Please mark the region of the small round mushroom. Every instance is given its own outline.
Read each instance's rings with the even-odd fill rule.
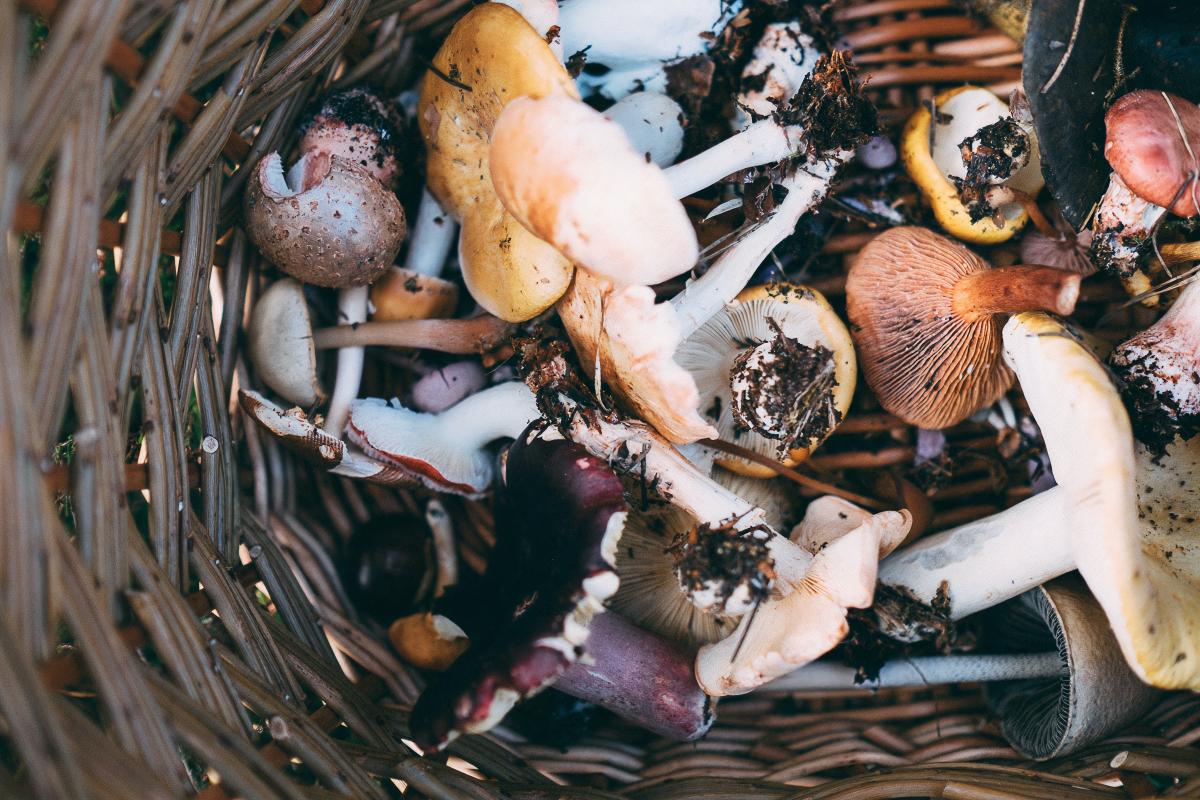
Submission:
[[[540,416],[530,392],[520,381],[498,385],[470,396],[440,414],[423,414],[377,398],[359,399],[351,405],[347,431],[347,438],[371,457],[410,474],[414,481],[434,490],[478,498],[490,489],[494,472],[492,456],[484,448],[495,439],[515,437],[531,422]]]
[[[499,3],[484,3],[472,9],[456,23],[431,63],[431,70],[422,81],[418,119],[427,150],[427,188],[447,212],[463,223],[459,244],[459,259],[467,289],[482,308],[507,321],[516,322],[532,318],[553,304],[568,286],[574,268],[558,251],[532,234],[503,208],[491,183],[488,152],[493,126],[506,104],[517,97],[578,96],[574,83],[546,41],[514,9]]]
[[[368,171],[382,186],[392,187],[401,171],[397,156],[401,124],[393,109],[372,92],[363,88],[353,88],[328,95],[313,117],[303,125],[299,153],[323,152],[355,164]]]
[[[1043,184],[1036,137],[1022,125],[1012,125],[1009,105],[988,90],[979,87],[965,86],[945,91],[933,99],[932,108],[922,107],[911,116],[901,136],[901,155],[905,168],[926,197],[940,225],[955,238],[978,244],[995,244],[1008,240],[1025,225],[1029,217],[1022,205],[1012,202],[1001,205],[1000,214],[971,213],[962,201],[956,183],[968,178],[968,168],[963,159],[964,143],[969,154],[980,149],[969,145],[974,141],[978,145],[980,133],[999,123],[1005,131],[1026,137],[1018,144],[1004,142],[1010,153],[1006,158],[979,159],[984,174],[972,176],[980,184],[999,182],[1030,197],[1036,196]],[[1001,159],[1007,167],[1003,174],[986,174]],[[1004,147],[987,148],[989,155],[999,156]]]
[[[245,202],[247,233],[266,258],[289,275],[307,284],[338,288],[369,285],[383,274],[394,260],[405,237],[404,213],[397,198],[358,164],[318,151],[302,155],[286,177],[279,153],[268,154],[259,163],[249,181]]]
[[[836,427],[848,411],[856,386],[857,366],[853,342],[847,329],[821,294],[805,286],[783,283],[747,288],[733,302],[718,312],[676,350],[675,360],[692,375],[699,390],[699,408],[706,419],[716,427],[720,438],[793,465],[807,457]],[[717,463],[736,472],[766,478],[776,474],[762,466],[734,457],[720,456]]]
[[[666,90],[665,65],[709,51],[717,35],[740,9],[741,0],[658,0],[649,4],[638,0],[562,0],[559,11],[563,52],[568,57],[584,51],[588,64],[605,68],[601,75],[584,74],[580,78],[581,85],[613,100],[644,88],[661,92]]]
[[[1000,315],[1035,309],[1070,315],[1078,297],[1080,276],[1050,267],[1018,266],[994,269],[967,248],[924,228],[900,227],[887,230],[868,243],[850,269],[846,283],[847,311],[867,382],[885,409],[920,428],[947,428],[995,401],[1008,389],[1013,375],[1002,360]]]
[[[258,376],[271,389],[288,402],[310,410],[324,401],[326,396],[318,378],[316,352],[312,337],[312,321],[302,285],[293,279],[287,278],[274,282],[259,298],[252,311],[248,331],[248,354]]]
[[[1110,354],[1108,362],[1120,379],[1121,389],[1137,438],[1153,452],[1161,454],[1178,439],[1189,440],[1200,432],[1200,285],[1191,281],[1167,311],[1155,324],[1120,344]]]
[[[673,163],[682,150],[684,137],[683,120],[683,111],[677,102],[666,94],[650,91],[643,91],[628,95],[604,111],[604,116],[621,127],[634,150],[645,155],[648,161],[660,167],[666,167]]]
[[[1137,262],[1166,211],[1187,219],[1200,212],[1200,107],[1180,96],[1160,91],[1140,90],[1123,95],[1105,114],[1106,137],[1103,153],[1113,170],[1109,185],[1093,217],[1092,254],[1101,268],[1120,277],[1131,295],[1139,295],[1151,289],[1149,279]]]
[[[386,624],[414,612],[431,598],[438,573],[432,533],[424,517],[406,514],[385,514],[372,519],[366,524],[355,529],[347,542],[341,565],[341,571],[347,592],[356,609],[366,616]]]
[[[434,672],[442,672],[450,668],[468,648],[470,643],[466,633],[450,619],[442,615],[429,612],[420,612],[396,619],[388,629],[388,637],[393,647],[405,662],[417,668]]]
[[[896,146],[888,136],[882,135],[875,135],[857,148],[856,155],[859,161],[870,170],[884,170],[890,168],[896,163],[898,156]]]
[[[486,385],[486,376],[482,367],[477,361],[459,361],[435,369],[425,375],[413,385],[411,392],[412,402],[416,409],[423,412],[440,413],[480,390]]]
[[[494,126],[489,160],[493,187],[506,208],[530,231],[552,244],[576,265],[621,284],[661,282],[691,269],[698,257],[698,241],[687,214],[660,170],[632,146],[620,126],[580,101],[559,94],[539,98],[520,97],[508,103]]]

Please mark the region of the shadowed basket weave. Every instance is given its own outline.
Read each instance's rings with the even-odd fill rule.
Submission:
[[[394,657],[378,629],[360,624],[349,608],[327,553],[373,513],[418,509],[414,495],[314,474],[241,419],[232,396],[249,378],[238,350],[244,311],[262,289],[258,256],[237,227],[245,175],[262,155],[293,146],[297,117],[318,92],[368,79],[393,94],[418,77],[423,53],[470,3],[462,0],[0,0],[0,225],[10,233],[0,263],[0,689],[0,797],[70,798],[397,796],[467,798],[855,798],[909,796],[974,798],[1150,796],[1156,786],[1144,774],[1182,778],[1173,793],[1199,792],[1200,701],[1173,695],[1132,730],[1066,760],[1034,765],[1009,750],[975,688],[786,696],[759,694],[722,703],[719,723],[701,743],[675,745],[613,722],[567,750],[534,746],[505,731],[457,740],[443,760],[421,758],[404,743],[407,713],[421,680]],[[898,121],[942,87],[972,81],[1003,91],[1020,81],[1018,46],[943,0],[882,0],[848,5],[837,13],[888,121]],[[812,467],[833,473],[912,461],[912,432],[885,414],[852,415]],[[1021,484],[997,491],[994,476],[965,470],[933,496],[937,527],[982,516],[1029,493]],[[492,541],[487,506],[451,501],[466,568],[481,570]],[[996,446],[990,430],[966,424],[949,432],[951,440],[983,451]],[[851,255],[870,235],[851,231],[834,236],[825,252]],[[1100,311],[1120,295],[1103,287],[1084,297]],[[835,273],[819,285],[836,297],[842,280]],[[1108,763],[1119,751],[1131,751],[1119,775]]]

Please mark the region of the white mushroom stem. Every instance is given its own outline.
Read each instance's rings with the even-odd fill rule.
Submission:
[[[440,425],[446,429],[454,432],[455,439],[479,447],[501,438],[514,438],[534,420],[540,416],[533,395],[521,381],[510,381],[493,386],[469,396],[437,416]]]
[[[663,170],[677,198],[687,197],[715,183],[725,177],[742,170],[782,160],[795,153],[803,138],[803,130],[796,126],[785,127],[768,118],[754,123],[741,132],[686,160]]]
[[[409,248],[405,264],[407,269],[420,274],[435,277],[440,276],[450,251],[457,238],[457,223],[444,211],[429,190],[423,190],[416,220],[410,233]]]
[[[434,545],[437,567],[437,578],[433,597],[440,597],[446,589],[458,583],[458,563],[453,522],[443,503],[435,498],[428,500],[425,511],[425,519],[431,531]]]
[[[838,168],[853,154],[849,151],[840,151],[833,157],[805,165],[780,183],[789,193],[770,216],[744,235],[719,258],[702,277],[689,283],[684,290],[671,301],[681,328],[681,340],[686,340],[722,308],[736,297],[774,248],[792,234],[799,220],[823,199]]]
[[[877,679],[856,683],[856,668],[828,661],[817,661],[763,686],[759,691],[772,692],[839,691],[858,689],[871,691],[891,688],[932,686],[944,684],[1004,681],[1054,677],[1060,675],[1063,669],[1061,657],[1056,651],[1030,654],[962,655],[914,657],[887,662],[880,668]]]
[[[1071,549],[1069,496],[1063,487],[1054,487],[997,514],[924,538],[886,558],[879,566],[879,582],[907,591],[923,602],[932,603],[944,581],[950,602],[950,617],[956,620],[996,605],[1076,568],[1076,558]],[[910,632],[887,630],[889,635],[907,639],[915,638]]]
[[[338,350],[338,363],[335,383],[324,425],[326,431],[336,437],[340,437],[348,417],[350,403],[357,398],[362,376],[364,357],[364,347],[345,347]],[[367,321],[369,286],[345,288],[339,292],[338,307],[339,324],[353,326]]]

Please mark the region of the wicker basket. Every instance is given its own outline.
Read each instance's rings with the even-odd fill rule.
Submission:
[[[441,760],[421,758],[404,741],[407,713],[421,680],[392,655],[378,630],[356,622],[328,560],[332,545],[373,513],[418,508],[410,494],[316,475],[242,421],[232,397],[248,377],[238,352],[243,311],[260,290],[259,259],[236,226],[245,176],[262,154],[290,147],[297,117],[316,92],[369,79],[390,91],[411,85],[426,54],[469,0],[6,0],[0,3],[1,224],[10,234],[0,270],[0,507],[0,714],[3,720],[0,796],[68,798],[400,796],[467,798],[855,798],[909,796],[973,798],[1150,796],[1161,786],[1183,795],[1200,791],[1187,777],[1200,773],[1200,700],[1173,695],[1135,728],[1067,761],[1023,763],[1000,737],[975,688],[815,696],[756,695],[722,704],[721,720],[705,740],[689,745],[661,742],[614,722],[565,750],[537,746],[508,733],[465,737]],[[971,81],[1003,89],[1020,80],[1017,45],[942,0],[880,0],[848,5],[837,13],[888,121],[898,121],[942,86]],[[820,469],[871,468],[911,459],[911,432],[881,414],[849,421],[816,465]],[[933,499],[940,525],[984,514],[1022,494],[1020,486],[999,497],[969,472]],[[451,503],[467,568],[481,569],[492,539],[486,505]],[[829,241],[828,254],[852,254],[870,235],[850,230]],[[950,437],[991,447],[978,428],[963,426]],[[1102,287],[1090,294],[1098,313],[1118,294]],[[1119,751],[1128,751],[1120,773],[1108,765]],[[822,280],[833,295],[841,282],[835,273]]]

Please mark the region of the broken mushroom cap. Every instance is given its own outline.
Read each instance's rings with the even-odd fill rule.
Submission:
[[[298,148],[300,153],[323,152],[360,166],[387,188],[393,185],[400,171],[396,150],[399,143],[398,133],[402,126],[393,109],[371,91],[363,88],[353,88],[331,94],[325,98],[316,114],[302,126],[302,137]]]
[[[998,608],[986,622],[1007,651],[1057,650],[1061,666],[1059,673],[1048,677],[990,683],[985,686],[985,696],[1001,717],[1001,730],[1014,748],[1025,757],[1042,760],[1065,756],[1117,732],[1144,714],[1162,695],[1136,677],[1124,661],[1104,613],[1077,575],[1068,575],[1036,588]]]
[[[739,130],[747,127],[753,120],[771,116],[786,105],[815,65],[820,53],[813,38],[805,32],[799,22],[794,21],[776,22],[767,25],[742,73],[742,83],[748,87],[738,94],[734,125]]]
[[[621,127],[634,150],[644,155],[648,161],[660,167],[666,167],[673,163],[682,151],[684,138],[683,119],[683,110],[675,100],[663,93],[651,91],[641,91],[626,96],[604,111],[604,116]]]
[[[1200,213],[1200,174],[1197,159],[1200,154],[1200,107],[1180,96],[1161,91],[1139,90],[1123,95],[1110,107],[1105,116],[1106,132],[1104,155],[1115,172],[1129,189],[1139,197],[1178,216],[1187,218]]]
[[[270,153],[260,161],[249,181],[245,197],[246,232],[265,257],[283,271],[305,283],[334,288],[369,285],[393,263],[406,233],[404,213],[397,197],[356,164],[318,151],[301,156],[286,177],[279,153]]]
[[[1153,452],[1161,454],[1179,438],[1189,440],[1200,432],[1200,298],[1200,286],[1194,280],[1187,285],[1168,311],[1153,325],[1120,344],[1109,355],[1108,362],[1119,378],[1123,397],[1130,415],[1136,437]]]
[[[479,362],[471,360],[454,362],[430,371],[414,384],[411,391],[413,405],[420,411],[438,413],[447,409],[480,390],[486,385],[487,379],[482,366]]]
[[[974,136],[978,130],[1009,115],[1008,104],[989,91],[979,87],[965,86],[945,91],[937,96],[932,103],[938,121],[928,107],[923,106],[910,117],[901,136],[901,157],[906,169],[930,204],[939,224],[954,237],[974,244],[997,244],[1009,239],[1027,223],[1029,217],[1018,204],[1009,204],[1003,208],[1003,224],[998,226],[990,215],[973,222],[951,177],[963,177],[965,173],[960,146],[964,140]],[[1035,136],[1029,136],[1032,152],[1027,165],[1004,183],[1015,189],[1035,196],[1043,184]]]
[[[311,317],[302,285],[294,279],[287,278],[274,282],[255,303],[248,328],[248,354],[258,376],[271,389],[291,404],[310,409],[324,402],[327,396],[319,383]]]
[[[424,275],[405,268],[393,266],[384,276],[371,287],[370,300],[373,307],[372,320],[382,322],[421,319],[441,319],[453,316],[458,300],[458,288],[456,284],[435,276]]]
[[[742,617],[737,628],[722,641],[701,648],[696,660],[696,678],[708,694],[715,696],[742,694],[811,662],[835,647],[848,632],[847,608],[866,608],[873,601],[877,562],[905,539],[911,519],[907,511],[887,511],[875,515],[839,498],[828,496],[812,501],[803,520],[793,532],[791,545],[772,548],[780,575],[772,596],[751,613]],[[788,573],[799,578],[785,579]]]
[[[899,227],[884,232],[868,243],[849,270],[846,287],[848,316],[867,382],[886,410],[919,427],[932,429],[951,426],[998,399],[1011,384],[1012,374],[1001,358],[1002,314],[1037,309],[1070,315],[1078,297],[1080,276],[1050,267],[1019,266],[994,269],[967,248],[924,228]]]
[[[792,466],[807,457],[836,427],[848,411],[855,390],[857,367],[853,342],[844,324],[820,293],[803,285],[780,283],[747,288],[677,348],[675,360],[692,375],[699,390],[699,406],[705,418],[718,429],[719,437]],[[744,459],[721,455],[716,462],[730,470],[757,477],[773,477],[775,472]]]
[[[657,284],[691,269],[699,256],[696,235],[687,214],[660,169],[632,147],[621,126],[576,99],[561,94],[537,98],[522,97],[509,102],[494,126],[489,161],[493,186],[504,207],[538,237],[552,244],[576,265],[620,284]]]
[[[494,472],[492,455],[484,448],[495,439],[514,437],[540,415],[530,391],[521,382],[508,382],[472,395],[440,414],[420,413],[377,398],[357,399],[351,406],[347,429],[347,438],[372,458],[411,475],[414,481],[434,490],[478,498],[490,489]]]
[[[613,566],[628,510],[620,480],[604,461],[589,455],[582,447],[566,441],[544,441],[530,430],[520,434],[507,455],[504,483],[496,503],[496,541],[480,591],[487,601],[476,606],[470,619],[458,619],[472,640],[468,652],[428,685],[412,710],[411,736],[423,750],[437,750],[462,733],[484,732],[497,724],[517,703],[549,685],[583,654],[592,618],[604,612],[604,603],[617,591],[619,580]]]
[[[545,41],[514,9],[499,3],[478,5],[457,22],[435,57],[421,87],[418,120],[427,148],[427,178],[430,191],[449,214],[464,222],[459,241],[459,256],[465,282],[474,299],[490,313],[511,322],[528,320],[552,305],[567,288],[574,268],[558,251],[532,234],[504,209],[494,191],[489,166],[489,142],[494,124],[507,103],[520,96],[540,97],[552,94],[578,97],[569,75]]]
[[[447,617],[429,612],[422,612],[397,619],[388,627],[388,638],[398,655],[407,663],[419,669],[440,672],[447,670],[467,649],[470,643],[464,631]]]

